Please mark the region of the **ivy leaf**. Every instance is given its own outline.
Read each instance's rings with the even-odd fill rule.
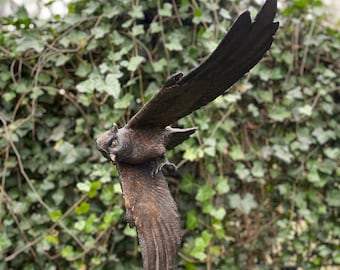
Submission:
[[[158,14],[163,17],[171,17],[172,15],[172,5],[169,3],[164,3],[162,8],[158,10]]]
[[[77,187],[80,191],[85,192],[89,192],[91,189],[91,182],[89,181],[84,181],[86,182],[77,183]]]
[[[88,194],[89,198],[92,198],[96,196],[97,195],[97,191],[101,188],[102,184],[100,181],[95,181],[91,182],[90,192],[89,190]]]
[[[235,173],[237,174],[240,179],[244,180],[248,180],[249,176],[250,176],[250,172],[248,168],[246,168],[246,167],[243,163],[237,162],[236,165]]]
[[[74,228],[80,231],[84,230],[86,225],[86,221],[84,220],[80,220],[78,221],[74,224]]]
[[[122,190],[121,185],[120,183],[116,183],[113,185],[113,189],[115,193],[116,194],[122,194]]]
[[[136,19],[142,19],[144,18],[144,14],[142,6],[133,5],[132,9],[127,13],[133,18]]]
[[[170,40],[172,41],[166,43],[165,46],[168,50],[173,51],[179,51],[183,50],[183,47],[179,40],[175,39]]]
[[[190,161],[194,161],[198,159],[203,157],[204,153],[202,149],[195,147],[188,147],[185,151],[183,158]]]
[[[114,105],[116,109],[125,109],[130,106],[131,103],[133,99],[133,97],[130,93],[126,94],[121,98],[116,101]]]
[[[44,93],[45,92],[41,91],[43,90],[37,87],[34,87],[32,92],[31,94],[31,98],[35,100],[39,98],[38,97],[42,96]]]
[[[181,42],[185,37],[183,34],[178,31],[175,31],[168,35],[167,41],[165,45],[166,48],[171,51],[179,51],[183,50],[183,46],[182,46]]]
[[[95,214],[91,214],[86,220],[85,227],[84,229],[86,233],[93,233],[96,229],[97,228],[95,223],[99,222],[98,221],[98,219]]]
[[[68,245],[64,247],[61,251],[61,253],[62,257],[67,259],[70,258],[74,257],[74,248],[72,246]]]
[[[231,19],[231,16],[229,11],[224,8],[219,8],[219,13],[224,19],[229,20]]]
[[[182,181],[180,183],[180,190],[186,193],[192,193],[194,186],[194,177],[192,175],[188,174],[184,175],[183,176]]]
[[[53,191],[52,198],[54,201],[56,205],[60,205],[63,201],[65,197],[65,193],[63,189],[60,188],[58,189],[54,192]]]
[[[118,99],[119,95],[121,91],[121,86],[116,74],[108,74],[106,77],[105,81],[106,85],[106,92],[111,95],[116,99]]]
[[[291,145],[292,150],[299,149],[302,151],[308,151],[310,149],[310,145],[315,141],[310,138],[311,137],[307,137],[299,136],[298,140],[293,142]]]
[[[216,190],[219,195],[222,195],[228,193],[230,191],[230,187],[228,183],[227,179],[223,178],[224,177],[219,177],[218,180],[217,187],[216,185]]]
[[[339,190],[329,190],[326,195],[326,200],[329,205],[333,207],[340,207],[339,192]]]
[[[273,95],[271,91],[270,91],[259,90],[255,92],[254,95],[256,99],[259,103],[263,103],[264,102],[269,103],[273,102]]]
[[[131,32],[133,36],[136,36],[145,34],[144,27],[144,25],[135,25],[132,27],[132,31]]]
[[[217,239],[226,239],[226,233],[222,223],[222,221],[214,221],[213,227],[212,225],[215,235],[216,235]],[[215,252],[213,252],[219,256],[220,252],[220,250],[219,250]],[[217,246],[214,247],[218,248]]]
[[[56,144],[55,149],[60,153],[63,158],[63,162],[66,164],[71,164],[75,162],[79,156],[79,154],[73,145],[68,142],[65,142],[61,141]]]
[[[137,232],[135,227],[131,228],[131,227],[127,225],[123,231],[124,234],[131,237],[135,238],[137,236]]]
[[[59,237],[56,235],[46,235],[44,239],[49,243],[52,244],[56,245],[59,244]],[[1,248],[0,250],[1,252]]]
[[[284,121],[285,119],[290,118],[291,114],[291,111],[286,110],[284,107],[276,106],[271,106],[269,110],[269,117],[274,120],[280,122]]]
[[[65,36],[59,41],[61,45],[62,45],[66,48],[68,48],[71,44],[80,45],[84,46],[87,38],[87,34],[85,32],[79,31],[72,31],[67,35]]]
[[[337,138],[336,137],[334,131],[330,130],[325,130],[321,127],[317,127],[312,133],[313,136],[317,139],[320,144],[325,144],[328,140]]]
[[[77,69],[75,74],[80,77],[83,78],[87,77],[87,76],[90,72],[92,68],[90,64],[84,61],[85,62],[81,62]],[[94,88],[93,86],[92,89]]]
[[[63,138],[65,134],[66,129],[65,125],[59,125],[55,127],[52,131],[52,133],[49,138],[50,141],[57,141]]]
[[[43,41],[39,38],[35,36],[26,36],[18,40],[17,41],[17,46],[16,51],[21,52],[23,52],[29,49],[32,49],[39,53],[44,49],[44,45]]]
[[[258,161],[255,161],[251,170],[252,175],[255,177],[260,178],[264,177],[264,174],[263,163]]]
[[[136,71],[138,67],[141,63],[145,61],[145,58],[141,56],[134,56],[128,61],[123,61],[122,60],[121,65],[127,68],[127,70],[132,72]]]
[[[332,79],[335,79],[333,78],[337,77],[337,74],[332,70],[328,68],[326,69],[325,69],[322,75],[325,77]]]
[[[291,163],[293,156],[290,152],[288,146],[284,145],[275,145],[272,147],[274,155],[280,159],[287,163]]]
[[[80,83],[76,86],[77,90],[81,93],[90,93],[94,91],[96,85],[96,81],[94,79],[90,78],[91,79],[88,79]]]
[[[188,212],[186,216],[186,227],[188,230],[192,230],[198,227],[199,223],[199,219],[195,210],[192,210]]]
[[[5,101],[9,103],[10,102],[16,97],[16,93],[14,92],[6,92],[8,93],[4,93],[2,96],[2,97]]]
[[[98,26],[99,27],[93,28],[91,30],[91,34],[94,35],[94,38],[97,39],[103,38],[106,34],[110,32],[110,25],[106,24],[102,24]]]
[[[70,61],[70,57],[71,56],[62,54],[58,56],[56,60],[56,62],[55,62],[57,67],[63,66],[69,59]]]
[[[207,231],[205,230],[201,233],[202,237],[202,238],[204,242],[204,246],[207,247],[208,247],[208,246],[210,242],[213,237],[213,235]]]
[[[197,245],[191,250],[190,255],[195,258],[199,260],[200,261],[204,261],[207,255],[205,254],[207,253],[205,253],[203,248],[201,248],[201,242],[199,241],[195,241],[195,245]]]
[[[50,212],[50,217],[53,222],[55,222],[63,215],[61,210],[58,210]]]
[[[115,205],[112,210],[107,214],[109,214],[112,221],[113,222],[117,223],[121,218],[121,216],[122,216],[124,212],[122,208],[118,206]],[[104,219],[104,220],[106,223],[107,221],[105,221],[105,218]]]
[[[163,70],[166,66],[167,65],[167,61],[163,58],[158,61],[152,63],[152,66],[155,72],[159,72],[163,71]],[[158,90],[158,87],[157,88]]]
[[[247,192],[243,198],[238,194],[233,194],[229,196],[229,200],[230,204],[231,207],[239,210],[243,213],[245,214],[249,214],[251,210],[256,208],[258,206],[255,200],[253,195]]]
[[[90,204],[86,202],[82,202],[80,205],[75,208],[75,210],[76,214],[80,215],[85,214],[89,211],[90,207]]]
[[[83,9],[82,12],[83,13],[87,15],[92,14],[99,8],[99,3],[97,2],[88,2],[86,6],[87,7]]]
[[[152,22],[150,25],[150,31],[152,34],[161,32],[163,30],[163,26],[160,23],[156,22]],[[164,61],[163,57],[162,59],[159,60],[162,60],[163,59]]]
[[[301,90],[301,86],[298,86],[289,91],[285,97],[287,99],[293,100],[298,99],[303,99],[303,94]]]
[[[197,17],[201,17],[203,13],[201,9],[199,8],[195,8],[193,12],[194,16]]]
[[[103,16],[104,16],[111,19],[112,18],[117,15],[121,14],[122,13],[121,9],[118,5],[113,8],[112,7],[110,4],[106,3],[105,6],[105,8],[103,8]]]
[[[190,255],[201,261],[205,259],[207,255],[206,256],[205,250],[209,244],[212,238],[212,235],[206,231],[203,231],[200,237],[196,237],[194,243],[194,248],[191,250]]]
[[[226,214],[226,210],[225,209],[221,207],[221,208],[216,209],[214,208],[211,210],[209,214],[213,217],[217,219],[218,220],[223,220],[223,218],[224,218]]]
[[[205,146],[203,150],[206,154],[212,157],[214,157],[216,154],[216,138],[210,138],[208,139],[204,142]]]
[[[234,144],[236,145],[232,145],[229,154],[232,159],[236,161],[237,160],[244,160],[245,158],[245,156],[242,150],[240,145]]]
[[[239,100],[241,99],[241,97],[240,93],[236,93],[230,94],[230,93],[226,95],[225,95],[224,99],[229,103],[234,103]]]
[[[316,168],[314,167],[308,171],[307,178],[311,183],[318,183],[320,181],[320,177]]]
[[[272,73],[270,69],[261,64],[260,64],[256,66],[255,65],[254,72],[261,78],[259,79],[263,81],[267,81],[272,78],[271,77]]]
[[[196,196],[196,200],[200,202],[203,202],[208,200],[214,196],[215,192],[208,184],[206,184],[200,187]]]
[[[274,67],[271,71],[271,80],[279,80],[284,78],[285,74],[285,73],[282,68],[278,67]]]
[[[253,117],[258,117],[259,115],[259,111],[257,107],[252,103],[248,105],[247,110],[252,113]]]
[[[330,148],[328,147],[323,149],[324,153],[327,157],[335,160],[335,159],[339,158],[340,154],[340,149],[338,148]]]
[[[307,105],[304,106],[299,108],[299,111],[302,115],[303,114],[307,116],[311,116],[312,114],[312,106],[311,106],[307,104]]]

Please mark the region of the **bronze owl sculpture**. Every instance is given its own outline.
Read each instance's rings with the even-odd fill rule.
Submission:
[[[163,167],[175,168],[167,159],[164,153],[180,144],[195,132],[196,128],[181,129],[169,127],[173,123],[210,102],[223,93],[260,61],[273,42],[273,37],[279,26],[278,22],[273,22],[277,7],[277,0],[267,0],[252,23],[248,10],[241,14],[233,24],[224,38],[208,58],[197,67],[185,74],[177,73],[170,77],[156,95],[136,113],[126,125],[119,129],[116,124],[97,138],[96,142],[98,150],[109,160],[116,164],[123,193],[126,211],[126,219],[131,226],[136,226],[142,253],[144,270],[154,270],[175,269],[177,260],[177,254],[181,241],[181,232],[178,212],[176,204],[171,195],[163,173]],[[165,158],[165,162],[159,165],[160,158]]]

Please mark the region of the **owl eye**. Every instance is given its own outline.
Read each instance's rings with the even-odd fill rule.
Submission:
[[[112,138],[109,143],[110,146],[112,147],[116,147],[118,145],[118,141],[116,137],[114,138]]]

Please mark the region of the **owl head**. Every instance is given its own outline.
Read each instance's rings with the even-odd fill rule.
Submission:
[[[122,149],[122,142],[120,142],[119,135],[119,130],[117,124],[113,124],[112,128],[108,130],[99,136],[96,141],[96,145],[98,150],[102,153],[105,158],[115,163],[117,154],[118,154],[118,156]]]

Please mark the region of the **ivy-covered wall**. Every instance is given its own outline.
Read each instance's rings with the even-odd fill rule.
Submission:
[[[254,16],[259,7],[252,1],[193,1],[126,0],[108,1],[80,0],[70,3],[66,17],[55,17],[48,21],[29,18],[23,7],[12,17],[1,18],[0,51],[0,269],[141,269],[141,260],[135,231],[124,222],[124,209],[116,168],[104,160],[95,147],[94,138],[114,123],[122,126],[155,93],[170,74],[179,71],[185,72],[197,65],[214,49],[238,14],[248,7]],[[337,29],[324,26],[321,1],[293,0],[279,10],[280,27],[271,50],[260,63],[225,95],[178,122],[177,126],[198,127],[199,132],[168,155],[179,166],[179,175],[169,179],[169,186],[179,207],[183,232],[183,245],[179,255],[180,269],[270,269],[284,265],[299,265],[304,269],[320,269],[321,265],[340,265],[339,237],[340,135],[339,120],[340,60],[340,35]]]

